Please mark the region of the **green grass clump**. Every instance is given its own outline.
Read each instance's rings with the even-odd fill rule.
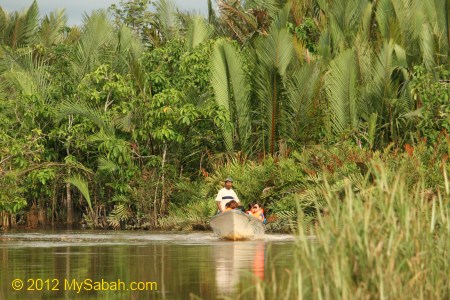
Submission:
[[[298,239],[296,243],[293,268],[280,275],[273,274],[270,280],[259,283],[253,288],[240,295],[241,299],[253,298],[262,299],[450,299],[450,254],[450,220],[449,213],[450,193],[445,166],[443,168],[444,181],[442,189],[438,188],[433,192],[426,188],[424,178],[416,178],[416,183],[411,186],[410,174],[388,170],[384,162],[373,160],[366,181],[363,187],[355,191],[349,180],[344,197],[340,197],[329,186],[323,190],[327,209],[317,214],[316,225],[308,227],[309,233],[316,236],[315,242],[303,238],[307,233],[300,213],[298,225]]]

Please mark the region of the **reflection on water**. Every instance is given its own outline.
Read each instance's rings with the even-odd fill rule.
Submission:
[[[204,299],[215,299],[224,296],[232,297],[240,293],[242,289],[254,284],[256,278],[264,279],[267,274],[274,272],[279,273],[290,267],[291,255],[293,246],[292,237],[280,235],[268,235],[266,239],[258,241],[236,242],[221,241],[209,233],[176,234],[139,232],[61,232],[59,233],[12,233],[0,235],[0,299],[194,299],[198,296]],[[157,282],[157,291],[132,291],[128,290],[114,291],[102,291],[68,290],[64,283],[75,280],[79,282],[85,280],[115,282],[119,280],[125,283],[128,289],[130,282]],[[28,279],[41,279],[44,283],[40,290],[26,291]],[[15,292],[12,288],[13,279],[21,279],[25,284],[24,289]],[[284,253],[281,259],[273,260],[274,255]],[[59,282],[58,290],[50,290],[56,282]]]
[[[214,245],[214,258],[216,282],[216,289],[218,293],[226,295],[235,293],[238,284],[243,274],[250,272],[255,276],[264,279],[264,262],[265,258],[264,254],[265,248],[265,241],[257,241],[255,242],[232,242],[220,245]]]

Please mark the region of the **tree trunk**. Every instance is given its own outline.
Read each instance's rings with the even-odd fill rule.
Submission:
[[[38,224],[40,228],[43,228],[45,226],[46,220],[45,216],[45,212],[44,208],[40,206],[38,210]]]
[[[155,188],[155,192],[153,204],[153,224],[155,228],[157,224],[157,202],[158,186],[159,182],[158,182]]]
[[[67,226],[68,228],[72,228],[73,222],[73,203],[71,195],[71,185],[68,181],[66,184],[66,194],[67,200],[66,204],[67,216]],[[66,150],[67,156],[70,156],[70,144],[71,146],[70,139],[70,135],[67,142],[67,146]],[[71,132],[73,117],[69,115],[69,124],[68,128],[69,132]],[[69,166],[67,173],[67,177],[71,176],[70,175],[70,168]]]
[[[10,225],[12,226],[9,226],[13,229],[17,228],[17,218],[16,214],[11,214],[10,219]]]
[[[273,158],[275,150],[275,146],[276,122],[277,108],[277,103],[278,97],[277,92],[278,94],[277,87],[277,81],[276,75],[274,75],[273,82],[273,86],[272,105],[271,123],[270,134],[270,153]]]
[[[209,24],[213,24],[215,19],[215,15],[211,0],[207,0],[208,12],[208,22]]]
[[[6,212],[1,212],[0,214],[2,222],[2,226],[4,230],[5,230],[9,229],[10,225],[9,218],[9,214]]]
[[[33,229],[39,228],[38,227],[38,218],[39,218],[38,214],[38,210],[34,202],[28,213],[27,220],[28,228]]]
[[[71,185],[68,181],[66,184],[66,194],[67,216],[67,225],[68,227],[72,227],[73,223],[73,204],[71,194]]]
[[[52,201],[51,218],[51,224],[52,228],[54,228],[55,206],[56,206],[57,196],[57,188],[55,183],[54,185]]]
[[[165,168],[164,170],[165,165],[167,150],[167,145],[165,142],[164,147],[162,159],[162,175],[161,179],[162,183],[162,190],[160,212],[161,216],[163,214],[165,207]]]
[[[447,60],[450,65],[450,1],[446,0],[448,1],[445,1],[444,8],[446,12],[445,20],[447,29],[447,52],[448,50],[447,56]]]

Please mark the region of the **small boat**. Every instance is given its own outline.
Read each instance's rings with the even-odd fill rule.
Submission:
[[[232,210],[223,212],[211,218],[210,224],[215,234],[224,239],[231,240],[241,240],[252,239],[260,237],[264,235],[265,227],[263,223],[258,219],[243,212],[239,210]]]

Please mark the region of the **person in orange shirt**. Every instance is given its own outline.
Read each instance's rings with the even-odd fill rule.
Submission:
[[[259,203],[255,203],[252,208],[251,213],[252,211],[252,216],[257,218],[261,221],[265,223],[266,221],[264,214],[264,210]]]

